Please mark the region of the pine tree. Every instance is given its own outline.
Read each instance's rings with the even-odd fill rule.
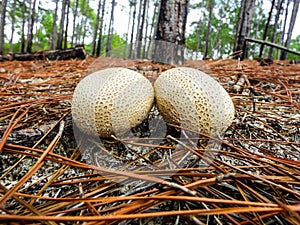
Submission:
[[[185,37],[186,25],[188,10],[188,0],[162,0],[159,15],[158,25],[157,27],[155,41],[155,48],[153,56],[153,60],[157,62],[161,62],[171,64],[184,64],[184,53]]]

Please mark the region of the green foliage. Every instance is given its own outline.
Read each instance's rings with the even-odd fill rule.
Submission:
[[[50,36],[52,32],[53,26],[53,14],[48,12],[44,14],[43,13],[41,20],[41,25],[42,25],[45,32],[47,36],[50,40]]]
[[[186,43],[187,49],[191,50],[201,55],[205,50],[205,45],[208,44],[208,57],[216,58],[220,58],[231,53],[233,49],[233,44],[235,33],[235,25],[237,21],[238,13],[236,10],[237,7],[231,7],[238,4],[238,0],[215,0],[215,6],[213,12],[213,16],[211,24],[211,28],[209,40],[209,44],[205,42],[205,38],[207,33],[208,18],[208,14],[209,0],[205,4],[202,2],[192,5],[192,9],[199,10],[200,17],[198,21],[191,22],[191,26],[195,27],[193,32],[187,36]]]
[[[79,0],[78,5],[79,11],[82,16],[87,17],[89,22],[90,26],[94,27],[96,19],[96,12],[95,14],[96,9],[94,9],[89,5],[87,0]]]
[[[20,47],[20,43],[14,43],[13,46],[13,52],[18,52]],[[7,41],[4,45],[4,51],[8,53],[9,53],[10,49],[10,45]]]
[[[296,51],[300,52],[300,36],[299,34],[296,38],[291,40],[291,43],[289,48]],[[289,53],[288,55],[288,59],[290,60],[295,59],[295,60],[299,60],[299,56],[294,54]]]

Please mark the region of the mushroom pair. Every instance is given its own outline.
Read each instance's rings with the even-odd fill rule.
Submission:
[[[154,103],[154,99],[160,113],[167,122],[179,125],[188,129],[206,134],[215,136],[224,132],[232,122],[234,115],[234,107],[231,98],[225,90],[218,82],[208,75],[196,69],[184,67],[178,67],[166,71],[161,74],[155,82],[153,87],[149,80],[139,73],[125,68],[112,68],[106,69],[93,73],[81,80],[75,90],[72,102],[72,114],[74,121],[80,130],[86,134],[104,137],[111,137],[111,135],[120,135],[139,124],[147,117]]]

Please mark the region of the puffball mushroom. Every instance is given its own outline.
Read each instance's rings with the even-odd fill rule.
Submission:
[[[75,123],[80,130],[85,133],[91,135],[103,137],[111,137],[111,135],[119,135],[123,134],[131,128],[137,125],[148,116],[148,114],[152,107],[154,100],[154,91],[150,82],[142,75],[135,71],[123,68],[110,68],[98,71],[89,75],[80,81],[75,90],[72,101],[72,116]]]
[[[218,82],[208,75],[196,69],[184,67],[178,67],[166,71],[161,74],[155,82],[154,85],[156,104],[161,114],[168,123],[180,125],[183,127],[212,136],[221,135],[233,121],[235,111],[233,103],[229,95],[223,87]]]

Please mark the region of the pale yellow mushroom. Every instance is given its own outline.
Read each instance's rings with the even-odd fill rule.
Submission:
[[[166,71],[161,74],[155,82],[154,85],[156,104],[161,114],[167,122],[181,126],[192,130],[198,132],[213,136],[221,135],[233,121],[235,111],[233,103],[229,95],[223,87],[214,79],[210,76],[196,69],[184,67],[178,67]]]
[[[148,116],[148,114],[152,107],[154,100],[154,91],[150,82],[142,75],[132,70],[121,68],[109,68],[91,74],[81,80],[75,90],[72,101],[72,116],[75,123],[82,132],[91,135],[103,137],[109,137],[112,135],[121,135],[133,127],[137,125]]]

